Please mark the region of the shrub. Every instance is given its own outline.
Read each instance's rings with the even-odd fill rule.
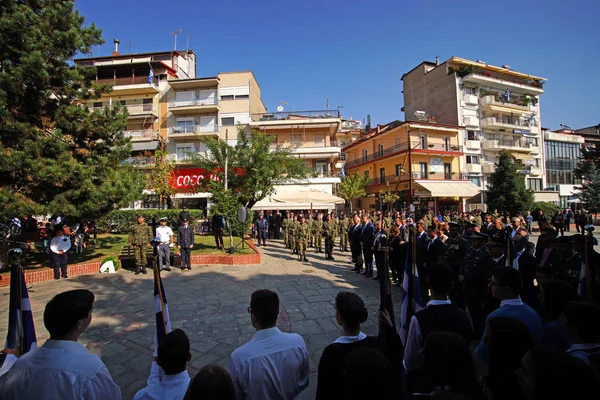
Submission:
[[[557,205],[551,203],[545,202],[536,202],[532,210],[532,215],[536,221],[539,214],[540,209],[541,210],[549,217],[555,214],[556,211],[560,209],[561,208]]]
[[[155,209],[146,209],[142,210],[116,210],[109,213],[97,220],[97,228],[98,232],[127,233],[133,225],[137,223],[137,216],[142,214],[145,218],[149,225],[154,217],[156,224],[161,217],[167,217],[167,225],[174,229],[179,225],[179,215],[182,210],[176,209],[161,210]],[[202,219],[203,215],[203,210],[198,210],[188,209],[189,213],[194,220]]]

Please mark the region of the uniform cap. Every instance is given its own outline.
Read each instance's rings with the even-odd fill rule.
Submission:
[[[139,215],[138,213],[137,218],[145,218],[144,215],[140,214]]]
[[[460,227],[458,223],[454,222],[450,222],[449,221],[448,226],[450,230],[456,229],[460,229]]]
[[[473,232],[472,237],[472,239],[476,239],[487,240],[489,239],[489,235],[479,232]]]
[[[161,221],[166,221],[169,219],[166,217],[162,217],[158,220]]]

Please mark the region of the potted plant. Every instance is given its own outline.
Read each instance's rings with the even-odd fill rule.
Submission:
[[[452,147],[451,145],[451,149],[455,151],[457,151],[461,148],[457,145],[453,145]]]

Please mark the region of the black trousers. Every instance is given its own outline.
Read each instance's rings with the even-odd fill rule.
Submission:
[[[274,238],[276,239],[280,239],[280,235],[281,225],[275,224],[274,233]]]
[[[266,245],[267,233],[268,232],[264,231],[260,230],[258,234],[258,242],[259,246],[262,240],[263,245]]]
[[[363,265],[363,260],[361,252],[361,245],[359,244],[351,244],[351,247],[352,257],[355,267],[355,269],[359,270],[362,269]]]
[[[385,253],[380,251],[376,251],[374,252],[375,264],[377,268],[377,276],[381,279],[383,278],[385,266]]]
[[[191,254],[191,250],[188,246],[187,248],[182,247],[180,250],[181,258],[181,265],[182,267],[189,266],[191,267],[191,263],[190,258]]]
[[[62,276],[63,278],[67,278],[67,261],[68,257],[66,252],[61,254],[52,253],[52,256],[54,264],[54,279],[58,279]]]
[[[365,270],[369,272],[373,272],[373,254],[370,247],[367,245],[363,245],[363,249],[362,249],[364,257],[365,266]]]
[[[215,242],[217,247],[220,248],[224,247],[223,236],[223,228],[215,228],[214,231]]]

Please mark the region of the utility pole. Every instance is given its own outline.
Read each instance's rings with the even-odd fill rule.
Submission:
[[[182,29],[178,29],[177,31],[172,32],[172,33],[174,36],[174,48],[175,52],[177,48],[176,43],[177,45],[177,36],[180,32],[181,34]]]
[[[409,206],[412,204],[413,190],[413,186],[412,159],[412,143],[410,140],[410,130],[408,126],[407,128],[408,144],[408,151],[409,173],[409,198],[408,202]]]
[[[228,129],[226,129],[225,136],[226,147],[225,148],[225,158],[224,177],[224,188],[226,192],[228,189],[228,156],[227,152],[228,136]]]

